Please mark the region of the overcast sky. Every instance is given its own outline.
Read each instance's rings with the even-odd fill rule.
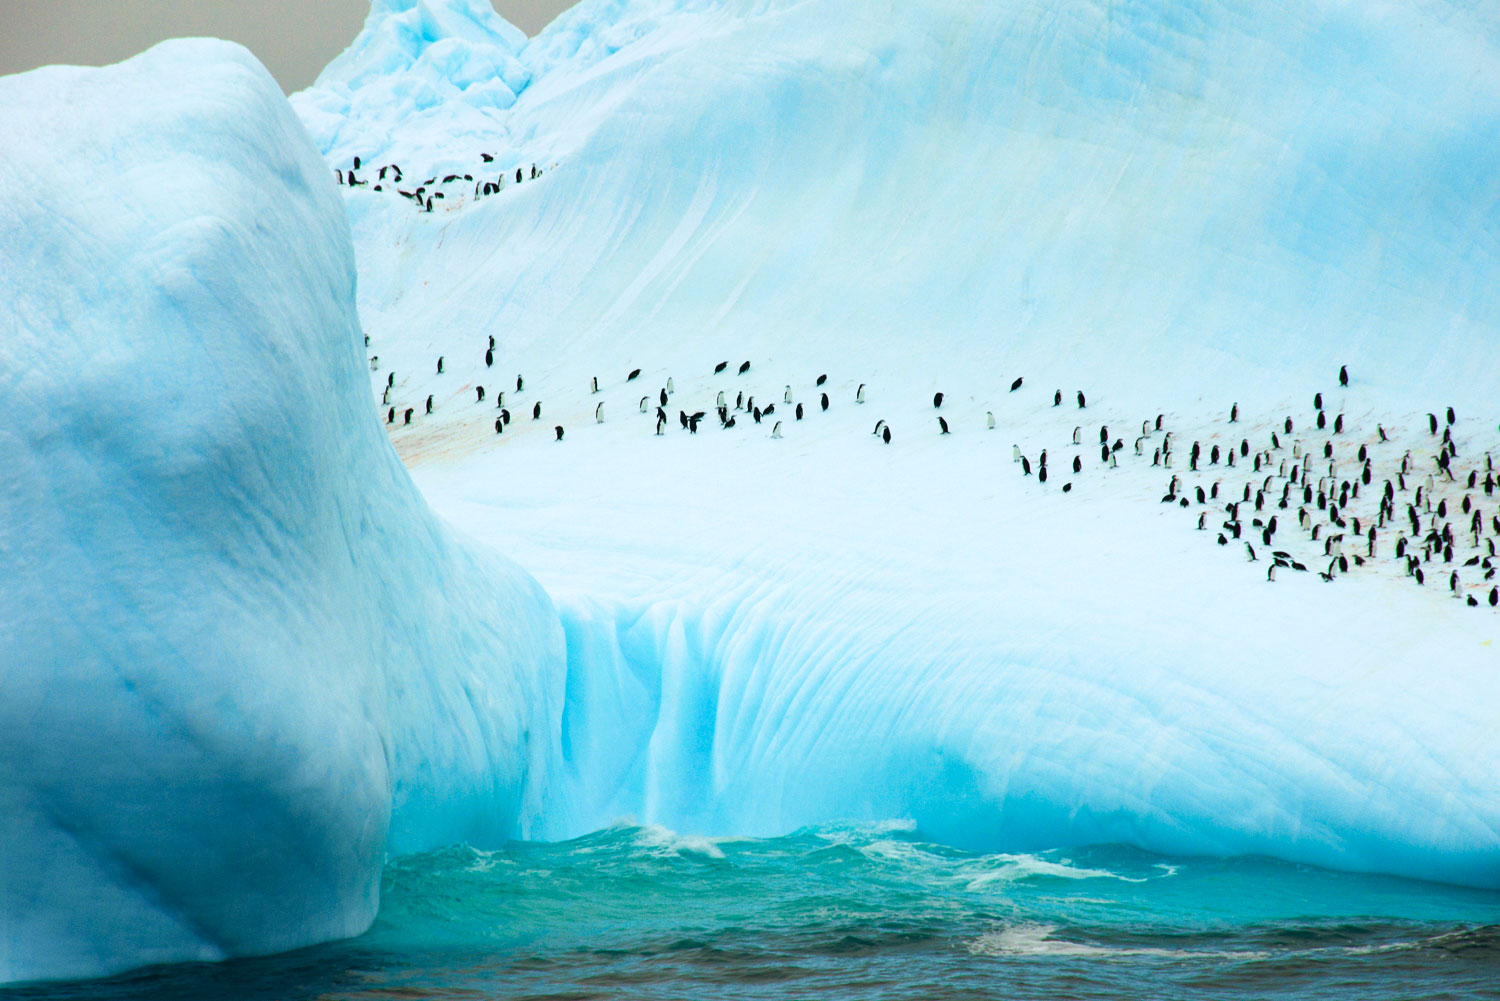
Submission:
[[[0,0],[0,76],[54,63],[102,65],[125,59],[168,37],[213,36],[239,41],[256,54],[289,93],[311,84],[317,73],[355,37],[369,8],[368,0]],[[498,11],[528,34],[534,34],[574,0],[492,0]]]

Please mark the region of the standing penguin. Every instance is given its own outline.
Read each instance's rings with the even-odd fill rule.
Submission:
[[[865,384],[859,384],[856,394],[856,403],[861,404],[865,403]]]
[[[941,392],[936,392],[933,398],[933,405],[935,409],[940,408],[944,398],[944,394]]]
[[[663,435],[666,424],[666,420],[664,416],[658,415],[656,423],[655,435],[659,436]]]
[[[555,440],[559,442],[563,440],[564,434],[564,430],[563,426],[559,425],[554,428],[556,437]]]
[[[639,404],[640,413],[644,414],[648,412],[649,408],[649,396],[643,396],[640,401]]]
[[[596,423],[600,424],[604,423],[604,403],[600,402],[596,407],[595,416]]]
[[[667,406],[668,398],[668,394],[665,388],[664,388],[659,391],[659,404],[663,407]]]
[[[394,424],[395,409],[396,408],[392,407],[388,410],[387,424]]]
[[[407,408],[404,412],[404,425],[409,425],[414,411],[412,408]]]
[[[885,427],[882,432],[882,439],[885,444],[890,444],[891,440],[891,432],[889,427]],[[1492,604],[1495,604],[1492,599]]]
[[[781,432],[781,422],[777,421],[773,427],[771,437],[774,439],[779,439],[782,437]]]
[[[534,404],[533,411],[533,420],[539,420],[541,413],[541,405],[539,401]]]
[[[821,409],[826,412],[829,407],[829,398],[826,392],[821,394],[820,401]]]
[[[790,404],[792,401],[792,390],[789,384],[784,387],[783,403]],[[720,404],[722,407],[722,391],[720,394]]]
[[[1061,389],[1055,391],[1054,396],[1054,407],[1060,406],[1062,396]]]
[[[599,390],[598,385],[598,380],[597,376],[591,377],[591,388],[590,390],[591,394],[597,394]]]
[[[795,410],[795,419],[798,421],[802,421],[804,414],[804,408],[802,403],[797,403]]]
[[[986,424],[988,429],[994,429],[996,425],[995,419],[992,411],[986,411]]]
[[[1231,407],[1229,422],[1232,423],[1237,422],[1238,410],[1236,402]]]
[[[675,387],[673,377],[669,377],[666,382],[665,390],[670,395],[675,394]]]
[[[485,391],[484,386],[480,385],[476,387],[477,398],[475,402],[482,402],[485,397]]]
[[[1341,366],[1339,373],[1339,382],[1341,387],[1347,387],[1349,382],[1349,378],[1347,366]]]
[[[522,376],[518,374],[516,380],[516,392],[519,393],[523,391],[523,380]]]
[[[944,417],[940,416],[939,415],[938,420],[940,427],[940,435],[947,435],[951,432]]]
[[[425,413],[431,415],[433,408],[434,397],[430,394],[426,400]]]
[[[492,366],[494,361],[493,350],[490,349],[485,352],[485,363],[487,368]]]
[[[1079,409],[1085,409],[1085,395],[1081,390],[1077,392],[1077,404]]]
[[[495,429],[495,433],[499,434],[503,432],[504,424],[503,418],[497,417],[494,424]]]
[[[442,356],[438,356],[436,368],[436,373],[440,375],[443,374],[444,368],[444,360]]]

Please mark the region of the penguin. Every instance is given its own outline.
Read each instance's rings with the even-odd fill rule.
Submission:
[[[729,364],[726,360],[715,365],[714,370],[714,375],[720,374],[725,371]]]
[[[425,413],[431,415],[433,408],[434,397],[430,395],[426,398]]]
[[[1446,411],[1447,424],[1451,426],[1455,423],[1456,419],[1455,411],[1453,407],[1449,406]]]
[[[892,435],[888,426],[882,432],[882,439],[885,444],[890,444]]]
[[[382,405],[389,405],[390,387],[386,387],[383,391],[382,396]]]
[[[1437,435],[1438,421],[1436,414],[1428,413],[1430,432],[1433,435]]]
[[[1231,407],[1229,422],[1233,423],[1237,422],[1238,411],[1236,402]]]
[[[494,359],[493,350],[491,349],[486,351],[485,356],[485,363],[487,368],[492,367]]]
[[[1023,455],[1020,459],[1023,471],[1023,475],[1029,476],[1031,473],[1031,466],[1029,460]]]
[[[503,433],[504,423],[503,418],[497,417],[494,422],[495,432],[497,434]]]
[[[1054,407],[1060,406],[1062,396],[1061,389],[1055,391],[1054,396]]]
[[[1039,482],[1045,484],[1048,477],[1047,467],[1044,464],[1039,466],[1038,477]]]
[[[753,420],[757,424],[761,423],[762,413],[759,408],[752,408],[751,412]]]
[[[1155,420],[1154,427],[1156,431],[1162,430],[1164,415],[1158,414]]]
[[[1080,440],[1081,426],[1076,426],[1073,430],[1071,443],[1074,445],[1080,445]]]
[[[795,419],[798,421],[802,421],[804,414],[804,408],[802,403],[797,403],[795,410]]]
[[[1081,473],[1082,465],[1081,458],[1075,455],[1072,461],[1072,468],[1075,475]]]
[[[439,356],[437,360],[436,373],[439,375],[443,374],[444,368],[444,360],[443,356]]]
[[[604,416],[603,412],[604,404],[602,401],[596,406],[595,417],[596,423],[600,424],[604,423]]]
[[[792,404],[792,390],[789,384],[784,387],[783,402],[786,404]]]
[[[1275,578],[1275,573],[1277,568],[1275,564],[1273,564],[1268,567],[1267,576],[1267,582],[1274,582]]]
[[[738,375],[745,375],[750,369],[750,362],[747,360],[740,365],[738,369]]]
[[[563,426],[559,425],[554,428],[556,437],[555,440],[561,442],[564,436],[564,430]]]
[[[774,425],[771,435],[772,439],[779,439],[782,437],[781,432],[781,422],[777,421]]]
[[[523,391],[523,380],[522,376],[518,374],[516,380],[516,392],[519,393]]]
[[[643,396],[640,400],[639,405],[640,413],[644,414],[648,412],[649,406],[649,396]]]
[[[595,377],[591,377],[591,388],[590,390],[591,394],[597,394],[599,390],[598,387],[598,379],[596,375]]]
[[[1256,562],[1256,555],[1252,545],[1248,542],[1244,542],[1248,557],[1248,561],[1252,562]]]
[[[820,401],[821,409],[826,412],[829,407],[829,398],[826,392],[821,394]]]
[[[404,412],[404,425],[409,425],[414,411],[412,408],[407,408]]]
[[[856,403],[861,404],[865,403],[865,384],[859,384],[856,394]],[[789,400],[785,402],[790,402]]]
[[[940,427],[940,435],[948,435],[950,431],[946,421],[942,416],[938,416],[938,420]]]
[[[393,371],[388,374],[387,388],[393,388],[394,380],[394,373]]]
[[[879,436],[886,423],[883,419],[877,421],[872,433],[874,436]]]
[[[1013,392],[1019,389],[1022,385],[1023,381],[1023,377],[1017,377],[1012,383],[1009,391]]]
[[[1062,492],[1065,493],[1071,492],[1072,488],[1071,482],[1065,482],[1062,488]]]
[[[664,429],[666,425],[666,421],[665,416],[657,416],[655,435],[660,436],[664,433]]]
[[[775,404],[768,404],[762,411],[763,416],[769,416],[775,412]]]
[[[475,387],[477,396],[476,402],[483,402],[485,395],[484,386],[480,385]]]
[[[511,415],[508,409],[501,409],[501,418],[507,426],[511,421]]]
[[[721,390],[717,392],[716,407],[720,408],[724,408],[726,405],[724,392]]]
[[[933,398],[933,405],[935,409],[940,408],[944,398],[944,394],[941,392],[936,392]]]
[[[994,416],[992,411],[986,411],[986,422],[987,428],[993,430],[996,425]]]
[[[675,395],[675,386],[673,378],[669,377],[666,382],[665,390],[670,395]]]
[[[361,169],[361,158],[357,155],[353,157],[353,165],[354,169]]]
[[[744,409],[744,394],[742,391],[737,394],[736,402],[734,410],[739,411]]]
[[[1081,390],[1077,392],[1077,403],[1078,409],[1084,409],[1086,405],[1085,395]]]
[[[523,169],[518,167],[516,171],[515,180],[517,184],[521,183],[523,180]]]
[[[1013,444],[1013,462],[1021,461],[1022,457],[1018,444]]]
[[[1349,378],[1347,366],[1341,366],[1339,372],[1339,382],[1341,387],[1347,387],[1349,383]]]
[[[1381,425],[1377,424],[1377,431],[1381,442],[1388,442],[1389,440],[1386,433]]]
[[[632,382],[640,376],[641,372],[641,368],[636,368],[629,372],[626,379],[627,383]]]
[[[394,424],[395,408],[391,407],[388,412],[387,420],[387,424]]]
[[[533,411],[533,420],[539,420],[541,413],[541,405],[539,401],[534,404]]]
[[[665,388],[659,390],[659,404],[663,407],[668,403],[668,394]]]
[[[1495,607],[1500,604],[1500,588],[1496,588],[1492,587],[1488,597],[1488,602],[1491,607]]]
[[[1293,431],[1293,422],[1291,418],[1287,417],[1284,423],[1284,429],[1286,434],[1290,435]],[[1274,441],[1274,434],[1273,439]]]
[[[826,374],[820,374],[815,381],[816,387],[822,387],[826,382],[828,378]]]
[[[685,411],[679,411],[679,418],[680,426],[684,429],[688,429],[689,421],[688,416]]]
[[[690,433],[696,435],[698,424],[704,415],[700,412],[688,416],[688,429]]]
[[[504,391],[498,391],[496,395],[496,402],[497,408],[504,408]]]
[[[1343,415],[1341,414],[1336,416],[1334,424],[1334,434],[1341,434],[1343,431]]]

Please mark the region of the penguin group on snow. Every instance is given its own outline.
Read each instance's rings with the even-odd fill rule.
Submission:
[[[1291,413],[1255,422],[1233,401],[1224,416],[1205,427],[1170,426],[1162,413],[1142,419],[1131,449],[1106,421],[1097,425],[1098,469],[1107,475],[1127,460],[1143,473],[1161,469],[1168,476],[1160,502],[1191,513],[1193,525],[1221,547],[1241,546],[1245,562],[1266,565],[1266,580],[1276,582],[1278,571],[1315,573],[1325,582],[1384,570],[1423,586],[1437,572],[1448,593],[1472,607],[1500,607],[1496,543],[1500,536],[1500,482],[1491,455],[1459,439],[1454,407],[1426,414],[1423,426],[1406,433],[1394,424],[1376,423],[1372,433],[1357,428],[1342,400],[1335,407],[1318,391],[1306,420]],[[716,363],[702,388],[713,395],[712,411],[722,431],[771,423],[770,440],[784,439],[776,403],[759,404],[749,387],[713,385],[719,379],[740,379],[751,373],[751,361]],[[666,434],[675,381],[667,376],[653,394],[641,395],[637,409],[656,437]],[[1073,428],[1060,493],[1070,495],[1089,469],[1080,426]],[[962,433],[966,422],[942,390],[931,396],[938,438]],[[1043,487],[1053,479],[1046,447],[1033,457],[1013,442],[1011,462]],[[397,376],[389,372],[380,394],[387,426],[411,426],[415,409],[391,403]],[[804,386],[822,414],[838,405],[824,372]],[[680,430],[695,436],[710,410],[677,407]],[[801,423],[809,415],[792,384],[785,384],[778,403],[791,407],[790,420]],[[502,435],[511,422],[503,391],[494,395],[493,432]],[[845,383],[838,396],[857,405],[867,403],[867,383]],[[892,444],[893,430],[884,417],[875,421],[872,434],[880,444]],[[994,409],[976,411],[972,419],[987,431],[998,427]],[[495,364],[495,342],[492,336],[482,355],[486,370]],[[604,392],[614,381],[589,379],[589,396]],[[639,366],[617,377],[621,386],[642,378]],[[606,423],[605,401],[593,405],[594,424]],[[1350,374],[1344,365],[1337,375],[1340,390],[1347,394]],[[434,364],[438,378],[449,378],[443,355]],[[475,405],[486,403],[485,387],[475,384]],[[434,414],[437,396],[426,395],[424,413]],[[542,400],[534,399],[531,419],[541,421]],[[1077,409],[1088,409],[1084,391],[1075,391]],[[554,442],[564,442],[564,425],[554,425]],[[1053,392],[1051,407],[1062,406],[1063,390]],[[525,380],[517,374],[514,394],[524,393]],[[1025,383],[1017,376],[1007,391],[1017,393]]]
[[[373,179],[360,173],[364,169],[361,156],[354,156],[348,168],[335,168],[336,179],[341,187],[355,188],[366,187],[375,192],[395,194],[412,202],[420,212],[431,213],[436,203],[449,202],[460,203],[466,196],[471,203],[499,193],[506,187],[510,177],[510,167],[500,168],[496,166],[497,154],[481,153],[481,164],[465,172],[456,171],[434,175],[414,187],[402,187],[405,176],[399,165],[393,163],[379,166]],[[532,162],[528,169],[518,164],[514,170],[514,185],[540,178],[544,171]]]

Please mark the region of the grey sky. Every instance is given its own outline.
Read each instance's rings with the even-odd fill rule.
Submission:
[[[0,0],[0,76],[55,63],[99,65],[120,61],[168,37],[214,36],[237,41],[251,49],[289,93],[309,85],[320,71],[357,33],[369,8],[368,0]],[[492,0],[497,11],[529,34],[534,34],[574,0]]]

